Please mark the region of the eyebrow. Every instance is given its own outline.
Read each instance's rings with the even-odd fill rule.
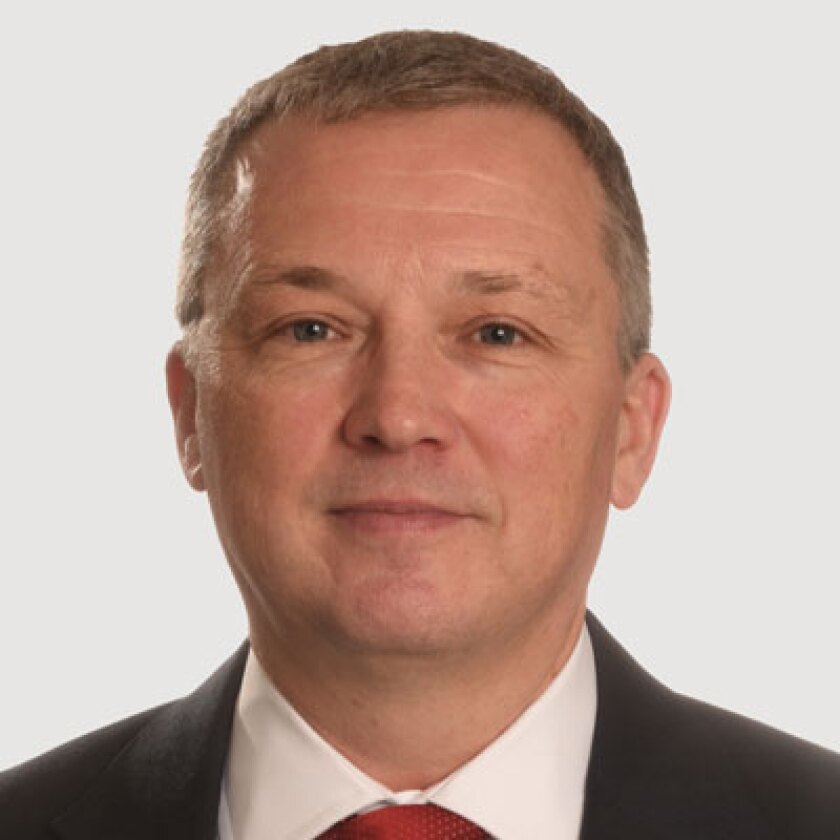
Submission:
[[[457,292],[463,294],[493,295],[506,293],[514,291],[523,292],[542,301],[555,296],[556,289],[544,283],[527,280],[515,273],[473,270],[463,272],[456,277],[452,288]]]
[[[338,286],[347,284],[347,278],[331,270],[316,266],[294,266],[277,270],[273,270],[255,277],[253,283],[258,286],[269,286],[280,285],[303,289],[318,291],[328,291],[333,290]]]
[[[474,295],[489,296],[515,292],[521,292],[542,301],[557,299],[559,290],[554,283],[526,279],[515,272],[479,270],[465,270],[456,274],[451,278],[450,291],[460,295]],[[312,265],[301,265],[269,270],[254,277],[253,284],[261,287],[278,285],[313,291],[334,291],[342,287],[346,288],[351,285],[347,277],[330,269]]]

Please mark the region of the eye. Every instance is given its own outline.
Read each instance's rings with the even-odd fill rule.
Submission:
[[[482,342],[486,344],[501,346],[511,346],[522,340],[522,336],[519,329],[509,324],[501,323],[491,323],[483,326],[478,330],[478,334]]]
[[[295,341],[312,343],[322,341],[328,338],[332,328],[324,322],[312,319],[307,319],[294,322],[286,326],[282,331],[286,332],[290,331]]]

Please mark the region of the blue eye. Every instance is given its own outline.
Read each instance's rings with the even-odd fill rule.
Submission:
[[[479,329],[479,334],[483,343],[502,346],[509,346],[515,344],[519,335],[519,330],[511,325],[500,323],[492,323],[484,326]]]
[[[301,342],[315,342],[323,340],[328,336],[330,329],[328,325],[323,322],[315,320],[304,320],[298,321],[291,325],[293,335],[295,340]]]

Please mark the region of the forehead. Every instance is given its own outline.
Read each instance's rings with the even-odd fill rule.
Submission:
[[[349,119],[325,123],[310,115],[293,115],[263,122],[239,148],[238,155],[267,167],[278,164],[292,174],[296,164],[303,167],[337,157],[348,158],[377,154],[383,162],[410,164],[420,155],[429,163],[441,158],[447,163],[462,155],[467,167],[490,168],[525,178],[551,170],[558,179],[574,181],[578,188],[587,189],[583,182],[595,183],[577,143],[560,123],[543,114],[521,106],[495,105],[460,105],[438,109],[371,112]]]
[[[332,257],[341,265],[329,266],[349,275],[370,270],[371,257],[389,272],[442,267],[450,271],[521,270],[538,266],[546,275],[563,276],[568,281],[580,274],[604,273],[601,252],[602,195],[599,183],[573,139],[549,117],[515,107],[461,106],[430,111],[369,114],[349,121],[326,124],[304,117],[289,117],[263,124],[239,151],[235,162],[231,240],[250,269],[263,264],[307,264]]]

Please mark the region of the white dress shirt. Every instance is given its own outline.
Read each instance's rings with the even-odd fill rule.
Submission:
[[[357,812],[393,804],[433,803],[462,815],[487,831],[496,840],[578,840],[582,816],[584,788],[596,713],[596,689],[594,655],[585,625],[570,659],[542,695],[526,709],[514,723],[480,753],[442,781],[425,790],[393,792],[363,773],[317,734],[272,685],[253,653],[249,654],[236,709],[227,766],[222,787],[219,816],[219,840],[312,840],[337,822]]]

